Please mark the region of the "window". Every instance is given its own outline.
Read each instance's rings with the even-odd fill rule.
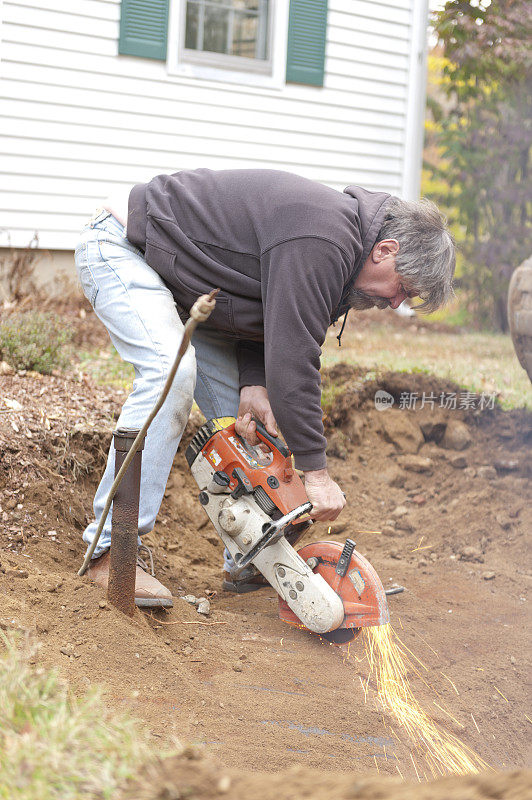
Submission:
[[[181,61],[228,69],[249,71],[271,74],[270,42],[271,38],[271,17],[270,0],[183,0],[183,22],[181,36]]]
[[[187,0],[185,31],[185,49],[218,53],[235,56],[263,60],[268,60],[268,0]]]
[[[122,0],[118,51],[120,55],[141,57],[165,61],[170,75],[226,82],[282,90],[287,82],[323,87],[328,0]]]

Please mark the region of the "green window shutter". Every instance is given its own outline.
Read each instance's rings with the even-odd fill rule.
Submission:
[[[287,57],[287,68],[286,81],[319,86],[323,86],[327,22],[327,0],[290,0]]]
[[[166,60],[168,20],[168,0],[122,0],[121,9],[119,53],[162,60]]]

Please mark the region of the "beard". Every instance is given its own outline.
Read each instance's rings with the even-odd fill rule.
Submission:
[[[381,310],[389,307],[390,303],[389,299],[378,296],[372,296],[360,290],[352,289],[349,294],[348,300],[350,307],[356,310],[366,310],[373,307],[376,307]]]

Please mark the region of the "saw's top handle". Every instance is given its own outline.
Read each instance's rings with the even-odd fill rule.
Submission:
[[[287,458],[291,455],[290,451],[284,442],[280,439],[269,434],[262,422],[253,417],[253,421],[255,422],[257,435],[260,440],[278,450],[283,457]]]

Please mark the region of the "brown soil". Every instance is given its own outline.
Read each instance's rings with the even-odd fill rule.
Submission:
[[[337,800],[465,800],[493,800],[498,797],[507,800],[529,800],[532,776],[532,771],[524,770],[494,774],[490,772],[468,777],[449,777],[421,784],[390,777],[385,778],[375,775],[360,776],[352,773],[337,774],[299,765],[275,774],[260,772],[242,772],[222,766],[219,762],[203,757],[195,750],[190,748],[180,756],[155,765],[127,790],[122,800],[180,800],[186,796],[198,800],[223,800],[228,797],[244,800],[253,797],[263,800],[323,800],[333,797]]]
[[[79,692],[94,683],[105,685],[111,706],[132,711],[163,745],[175,738],[195,743],[219,764],[187,754],[159,768],[153,798],[186,796],[162,792],[165,782],[195,787],[193,797],[301,797],[411,797],[414,789],[397,775],[416,780],[409,743],[376,706],[372,684],[366,704],[359,680],[366,677],[362,638],[351,644],[350,653],[279,621],[274,590],[235,596],[220,593],[222,547],[196,499],[197,491],[182,452],[201,419],[192,418],[177,456],[157,525],[146,541],[153,549],[158,575],[176,597],[173,611],[125,618],[106,605],[101,591],[75,574],[84,554],[81,538],[122,394],[98,388],[86,379],[3,375],[0,396],[0,626],[33,630],[41,643],[41,663],[57,667]],[[530,474],[532,415],[523,412],[407,411],[374,409],[374,391],[381,387],[398,399],[402,391],[448,392],[454,387],[430,376],[391,374],[364,384],[355,370],[340,364],[327,376],[341,387],[326,420],[329,430],[331,472],[345,490],[349,504],[329,533],[323,524],[314,525],[309,540],[354,538],[387,585],[402,584],[407,591],[390,599],[392,623],[404,642],[428,668],[424,674],[440,698],[412,674],[414,692],[429,715],[457,735],[497,770],[513,770],[527,765],[528,711],[526,707],[528,587],[526,536],[531,527]],[[418,798],[526,797],[529,777],[507,773],[472,780],[451,778],[415,793]],[[462,420],[472,440],[462,452],[443,448],[446,425]],[[188,593],[211,596],[212,612],[206,620],[179,597]],[[396,776],[397,782],[383,782],[382,775]]]

